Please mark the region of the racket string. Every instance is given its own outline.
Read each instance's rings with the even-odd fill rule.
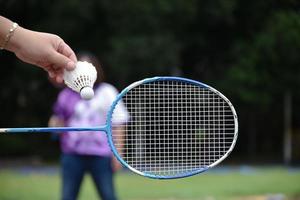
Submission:
[[[207,167],[224,156],[230,147],[234,138],[235,124],[231,109],[227,102],[217,94],[210,90],[182,82],[170,81],[159,81],[140,85],[130,90],[122,99],[127,109],[130,116],[130,121],[121,128],[126,131],[113,131],[113,141],[118,152],[122,158],[126,162],[132,167],[142,172],[158,175],[169,176],[196,170]],[[122,117],[113,113],[113,118]]]

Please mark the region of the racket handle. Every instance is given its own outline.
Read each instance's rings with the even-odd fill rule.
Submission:
[[[106,126],[102,126],[100,127],[39,127],[21,128],[0,128],[0,133],[28,133],[45,132],[59,132],[78,131],[105,131],[106,133],[107,128]]]

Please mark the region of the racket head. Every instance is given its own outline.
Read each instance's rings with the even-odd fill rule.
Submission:
[[[224,160],[232,151],[235,145],[238,134],[238,121],[236,112],[230,101],[221,93],[215,89],[203,83],[189,79],[177,77],[154,77],[138,81],[125,88],[117,97],[113,103],[107,117],[108,135],[108,141],[112,151],[116,158],[126,167],[132,171],[143,176],[156,179],[170,179],[188,177],[205,171],[215,166]],[[115,112],[120,104],[125,104],[131,119],[117,126],[122,129],[115,130],[114,120],[122,116]]]

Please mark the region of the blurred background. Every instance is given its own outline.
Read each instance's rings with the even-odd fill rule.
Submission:
[[[218,170],[191,179],[160,183],[135,177],[132,187],[140,182],[171,188],[168,194],[157,193],[157,197],[144,195],[135,196],[135,190],[125,189],[126,181],[131,180],[126,174],[120,174],[118,178],[119,196],[124,199],[230,199],[238,198],[245,199],[268,199],[268,195],[280,199],[300,199],[300,171],[298,167],[300,163],[300,29],[300,2],[296,0],[254,0],[250,1],[234,0],[148,0],[91,0],[87,1],[73,0],[0,0],[0,14],[18,23],[22,26],[33,30],[54,33],[60,36],[76,51],[88,50],[95,54],[101,61],[105,71],[107,80],[120,90],[132,82],[151,76],[173,75],[194,79],[212,86],[220,91],[231,100],[237,111],[239,119],[239,137],[234,151]],[[51,113],[51,109],[59,90],[50,83],[45,72],[21,62],[12,53],[1,51],[0,56],[1,80],[0,100],[1,108],[0,127],[17,127],[46,126]],[[51,134],[26,134],[22,135],[0,135],[0,186],[5,188],[6,193],[0,189],[0,199],[18,199],[13,192],[17,185],[32,180],[32,184],[53,184],[54,195],[59,193],[59,180],[55,170],[46,167],[59,165],[59,142],[52,139]],[[55,199],[59,196],[52,196],[43,188],[27,194],[31,199]],[[33,179],[22,179],[23,170],[18,173],[12,169],[32,165],[34,170],[25,169],[26,173],[33,173]],[[199,189],[189,190],[190,186],[204,182],[209,185],[199,194]],[[178,193],[168,184],[179,184],[189,192]],[[47,176],[40,179],[43,174],[35,166],[42,166],[47,168]],[[89,181],[81,198],[94,192],[89,186]],[[221,179],[224,181],[223,190],[213,185]],[[257,191],[245,190],[259,183]],[[277,187],[261,189],[267,185],[272,185]],[[93,193],[88,199],[94,199]],[[245,182],[234,182],[240,179]],[[52,172],[54,177],[48,177]],[[41,195],[34,198],[34,194]]]

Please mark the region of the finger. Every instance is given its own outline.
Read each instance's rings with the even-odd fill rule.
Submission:
[[[71,70],[73,70],[76,66],[77,65],[73,62],[68,62],[67,67],[66,65],[66,69],[70,71]]]
[[[44,68],[48,73],[49,76],[54,82],[61,83],[63,82],[63,76],[64,70],[55,65],[50,65],[52,66],[48,66]]]
[[[71,59],[72,61],[77,62],[77,58],[74,52],[67,44],[63,42],[61,45],[62,50],[61,53]]]
[[[57,69],[56,72],[56,79],[57,83],[62,83],[64,79],[63,80],[63,75],[64,71],[61,69]]]
[[[57,71],[61,70],[61,66],[55,65],[51,65],[51,69],[55,71]]]
[[[66,69],[71,70],[75,68],[75,64],[74,61],[73,61],[69,58],[62,54],[56,51],[53,51],[53,52],[50,57],[49,59],[52,64],[53,65],[57,67],[62,69]]]
[[[49,72],[49,77],[55,82],[60,84],[63,83],[63,79],[64,81],[63,76],[62,74],[52,73],[50,74]]]
[[[59,46],[57,51],[63,55],[64,55],[70,59],[75,63],[77,62],[77,58],[75,54],[71,48],[63,41],[62,41]],[[72,64],[74,63],[70,63],[67,65],[67,69],[70,70],[74,69],[75,65]]]
[[[54,78],[55,77],[55,73],[51,70],[50,71],[49,69],[48,74],[50,78]]]
[[[49,64],[48,66],[44,66],[43,68],[48,74],[50,78],[54,78],[55,76],[55,72],[51,66]]]
[[[59,83],[63,83],[63,76],[61,75],[57,75],[56,78],[56,82]]]

